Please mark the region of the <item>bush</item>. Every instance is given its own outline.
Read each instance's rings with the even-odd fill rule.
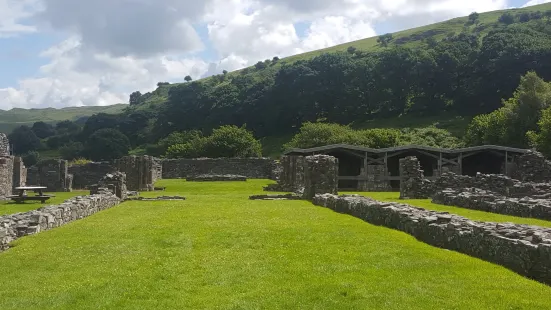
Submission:
[[[165,155],[170,158],[185,158],[208,157],[212,158],[227,157],[239,157],[243,158],[250,157],[260,157],[262,154],[262,147],[260,142],[254,138],[253,134],[243,127],[231,126],[223,126],[214,130],[210,136],[204,137],[197,132],[189,132],[184,135],[176,135],[172,137],[186,138],[182,141],[176,138],[171,141],[180,142],[184,142],[174,144],[168,147]]]
[[[130,143],[128,137],[123,134],[119,131],[115,129],[100,129],[91,135],[86,142],[84,153],[91,159],[95,161],[112,160],[128,155],[130,148]]]
[[[400,131],[393,129],[376,129],[354,130],[347,126],[337,124],[321,123],[314,123],[308,122],[303,125],[298,133],[292,138],[290,142],[284,145],[284,149],[299,148],[307,148],[316,147],[334,144],[346,144],[362,146],[373,148],[381,148],[397,146],[400,136]]]
[[[68,164],[73,165],[84,165],[92,162],[93,161],[83,158],[77,158],[73,160]]]
[[[444,148],[459,148],[464,146],[464,143],[458,138],[452,135],[449,131],[431,126],[430,127],[409,129],[403,129],[402,132],[399,143],[401,145],[417,145],[433,147]]]
[[[75,159],[83,156],[84,147],[82,143],[78,142],[74,142],[67,144],[60,148],[59,151],[62,158],[68,160],[73,160]]]

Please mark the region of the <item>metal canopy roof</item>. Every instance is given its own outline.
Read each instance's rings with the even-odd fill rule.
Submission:
[[[464,148],[452,149],[437,148],[433,147],[414,145],[400,146],[396,147],[376,149],[358,146],[343,144],[335,144],[326,146],[303,149],[291,149],[284,152],[284,155],[293,154],[293,153],[304,154],[342,149],[378,154],[382,153],[409,150],[422,150],[432,152],[451,154],[465,153],[488,150],[500,151],[504,151],[523,154],[528,152],[530,150],[516,148],[492,145],[477,146]]]

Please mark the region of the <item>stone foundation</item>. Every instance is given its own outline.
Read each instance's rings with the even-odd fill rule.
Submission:
[[[302,195],[303,199],[311,200],[317,194],[322,194],[326,193],[333,194],[337,194],[338,188],[338,159],[332,156],[324,155],[315,155],[313,156],[309,156],[305,158],[304,173],[304,189]]]
[[[204,182],[223,181],[247,181],[247,179],[245,176],[237,175],[200,175],[198,176],[189,177],[185,180],[187,181],[194,182]]]
[[[34,211],[3,216],[0,216],[0,251],[8,249],[11,242],[19,238],[55,228],[86,217],[119,204],[121,200],[110,193],[103,192],[97,195],[78,197],[72,198],[59,205],[47,206]]]
[[[547,284],[551,284],[551,229],[534,226],[472,221],[466,218],[441,212],[429,211],[404,204],[397,203],[381,202],[364,197],[356,196],[343,196],[339,197],[329,194],[315,195],[313,201],[315,205],[326,207],[338,212],[351,215],[370,223],[406,232],[419,240],[434,246],[456,251],[494,263],[499,264],[520,274]]]
[[[224,175],[229,174],[238,175],[242,175],[250,179],[276,179],[278,168],[276,161],[268,158],[222,158],[210,159],[177,159],[163,160],[162,165],[162,179],[171,179],[186,178],[199,175],[209,174]]]
[[[283,194],[279,195],[253,195],[248,198],[251,200],[300,200],[304,199],[302,197],[295,194]]]

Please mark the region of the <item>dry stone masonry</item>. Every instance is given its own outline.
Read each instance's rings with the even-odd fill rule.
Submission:
[[[357,196],[337,196],[329,194],[323,194],[314,196],[313,203],[336,211],[357,217],[367,222],[406,232],[419,240],[431,245],[459,252],[504,266],[520,274],[547,284],[551,284],[551,229],[534,226],[472,221],[466,218],[441,212],[430,211],[405,204],[384,202],[377,201],[369,198]]]
[[[305,157],[304,174],[304,187],[302,195],[303,198],[309,200],[313,199],[316,194],[322,194],[326,193],[333,194],[337,194],[338,184],[338,159],[332,156],[324,155],[316,155],[312,156]]]
[[[400,199],[419,199],[428,198],[430,194],[430,182],[424,178],[423,172],[419,160],[415,157],[411,156],[399,160],[400,182]]]
[[[10,146],[8,138],[6,134],[2,133],[0,133],[0,157],[3,157],[10,156]]]
[[[109,162],[93,162],[89,163],[80,165],[73,165],[69,166],[68,170],[69,174],[73,175],[73,182],[72,187],[75,189],[89,189],[89,186],[96,184],[98,180],[107,174],[111,174],[117,171],[116,166]]]
[[[99,180],[97,184],[90,186],[90,195],[98,194],[102,192],[108,191],[110,192],[123,201],[127,199],[128,195],[127,182],[125,173],[120,172],[116,172],[112,174],[107,174]]]
[[[204,174],[223,175],[229,174],[238,175],[242,175],[250,179],[275,179],[277,175],[278,166],[276,161],[268,158],[216,158],[214,159],[207,158],[203,159],[176,159],[164,160],[162,164],[162,179],[171,179],[186,178]]]
[[[162,177],[162,161],[152,156],[127,156],[116,160],[115,166],[117,170],[126,174],[127,189],[135,191],[153,191],[155,182]]]
[[[460,190],[447,189],[442,191],[436,192],[433,196],[432,202],[440,204],[453,206],[501,214],[524,217],[534,218],[551,221],[551,200],[547,199],[517,198],[508,198],[492,192],[474,188],[468,188]]]
[[[101,211],[120,204],[120,199],[108,192],[102,192],[95,195],[78,197],[72,198],[59,205],[48,206],[29,212],[3,216],[0,216],[0,251],[8,249],[11,242],[17,239],[25,236],[34,234],[61,226],[73,221],[81,219]]]
[[[269,185],[264,189],[268,191],[293,192],[298,192],[304,188],[304,173],[305,157],[301,156],[282,156],[280,160],[280,170],[279,174],[278,183]]]
[[[193,176],[186,179],[187,181],[200,182],[224,181],[247,181],[247,177],[240,175],[199,175],[197,176]]]
[[[27,170],[21,157],[14,157],[13,170],[13,175],[12,179],[13,183],[13,188],[24,186],[26,185],[27,174]]]
[[[517,166],[515,170],[515,175],[519,180],[529,182],[551,182],[551,161],[546,160],[544,156],[540,153],[535,151],[530,151],[523,155],[518,158]]]
[[[10,156],[6,156],[4,157],[0,157],[0,199],[4,199],[12,194],[13,184],[13,178],[14,170],[13,172],[14,162],[14,157]]]
[[[47,187],[46,191],[53,192],[68,192],[72,191],[73,175],[68,173],[68,160],[53,159],[41,161],[36,165],[27,169],[27,185],[38,185]]]

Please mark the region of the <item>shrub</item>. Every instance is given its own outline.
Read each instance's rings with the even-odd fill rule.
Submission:
[[[72,165],[84,165],[92,162],[93,161],[83,158],[78,158],[71,160],[69,164]]]
[[[449,131],[431,126],[430,127],[409,129],[403,129],[400,138],[399,145],[417,145],[433,147],[444,148],[458,148],[463,146],[464,144],[460,139],[452,135]]]
[[[84,153],[91,159],[95,161],[108,160],[113,160],[128,155],[130,148],[130,143],[128,137],[123,134],[119,131],[115,129],[107,129],[101,129],[93,133],[86,142]]]

